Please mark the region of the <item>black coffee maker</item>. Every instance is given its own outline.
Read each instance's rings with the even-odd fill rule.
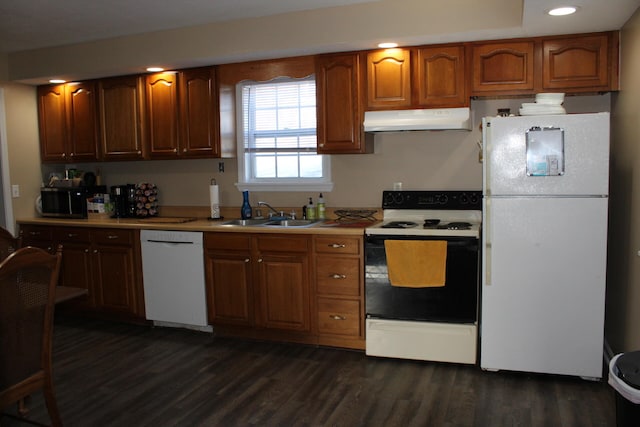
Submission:
[[[118,218],[135,217],[136,204],[135,195],[136,190],[134,184],[128,184],[124,185],[111,186],[111,199],[114,205],[113,218]]]

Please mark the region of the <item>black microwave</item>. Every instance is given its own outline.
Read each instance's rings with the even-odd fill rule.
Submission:
[[[70,218],[87,218],[87,199],[91,195],[86,187],[47,187],[41,189],[41,198],[42,216],[47,217]]]

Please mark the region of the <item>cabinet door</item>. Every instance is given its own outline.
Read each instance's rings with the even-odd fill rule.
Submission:
[[[411,59],[410,50],[406,49],[387,49],[382,51],[371,52],[367,56],[367,109],[381,109],[409,107],[412,103],[411,98]]]
[[[147,76],[145,84],[147,131],[146,135],[149,142],[149,158],[173,158],[178,156],[179,139],[178,130],[178,77],[176,73],[164,72]]]
[[[88,228],[78,228],[56,227],[53,231],[53,239],[57,245],[60,244],[63,248],[59,284],[63,286],[77,287],[87,289],[88,295],[69,301],[68,305],[71,304],[77,307],[87,308],[93,306],[93,296],[94,292],[91,286],[92,281],[91,274],[91,245],[90,232]]]
[[[316,64],[317,124],[318,153],[323,154],[359,153],[372,152],[373,143],[365,143],[362,127],[363,116],[361,100],[360,75],[360,59],[359,54],[348,54],[328,55],[318,56]]]
[[[56,85],[54,86],[39,86],[37,92],[41,155],[41,161],[66,161],[67,151],[66,117],[65,108],[65,85]]]
[[[66,105],[68,136],[68,147],[70,160],[77,161],[94,161],[98,160],[98,141],[96,85],[95,82],[80,82],[68,84],[66,88]]]
[[[134,262],[132,248],[117,246],[95,246],[92,253],[92,264],[94,281],[96,288],[96,305],[100,308],[109,311],[122,312],[132,314],[137,314],[136,306],[135,285],[133,274]]]
[[[466,94],[465,81],[465,50],[463,46],[446,46],[442,47],[430,47],[418,49],[415,79],[417,89],[418,105],[428,107],[460,107],[469,105],[469,98]]]
[[[218,96],[215,75],[215,68],[211,67],[192,69],[182,71],[180,77],[180,91],[181,143],[181,155],[189,157],[220,157],[219,117]]]
[[[530,93],[534,92],[534,42],[521,41],[523,42],[511,42],[479,44],[472,47],[473,69],[472,94],[485,95],[490,93],[503,94],[515,93],[514,94]]]
[[[253,297],[251,283],[252,278],[251,269],[251,257],[250,253],[233,252],[207,251],[206,256],[206,266],[208,311],[209,321],[214,325],[219,323],[248,326],[253,325]]]
[[[94,281],[95,303],[102,310],[111,312],[137,316],[142,316],[144,312],[143,302],[139,296],[141,285],[138,281],[137,268],[141,265],[135,261],[140,259],[139,238],[133,231],[118,229],[94,229],[91,234],[92,244],[92,272]]]
[[[260,326],[267,328],[308,332],[310,328],[310,307],[308,254],[286,254],[262,253],[258,259],[259,281],[258,279],[261,319]]]
[[[142,106],[144,101],[142,95],[142,85],[139,77],[131,76],[99,80],[99,107],[101,148],[104,160],[122,160],[141,159],[145,156],[144,147],[143,113]]]
[[[608,42],[609,37],[605,34],[586,37],[543,40],[543,89],[570,89],[585,88],[591,90],[609,90],[610,74],[610,68]]]

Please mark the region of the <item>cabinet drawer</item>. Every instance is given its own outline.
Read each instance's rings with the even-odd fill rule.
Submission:
[[[113,245],[131,245],[133,242],[133,232],[128,230],[116,229],[97,229],[93,230],[91,235],[93,242],[100,244]]]
[[[85,228],[55,228],[53,231],[53,237],[56,242],[90,242],[90,230]]]
[[[208,249],[240,250],[247,251],[251,249],[251,235],[247,233],[229,234],[231,233],[205,233],[204,237],[205,239],[205,247]]]
[[[317,257],[316,271],[317,293],[326,294],[356,296],[360,295],[360,258],[349,258],[327,257]]]
[[[338,253],[343,254],[350,254],[357,255],[361,253],[362,241],[361,237],[354,237],[334,236],[332,237],[317,237],[315,241],[315,251],[319,253],[330,253],[334,254]]]
[[[30,241],[39,240],[52,240],[52,232],[50,227],[33,226],[27,225],[19,227],[21,228],[20,232],[24,241],[23,244],[25,244]]]
[[[318,301],[318,330],[320,334],[330,334],[360,336],[360,301],[340,300],[320,298]]]
[[[278,236],[261,236],[257,238],[257,242],[258,250],[262,251],[277,252],[309,252],[309,238],[305,236],[280,235]]]

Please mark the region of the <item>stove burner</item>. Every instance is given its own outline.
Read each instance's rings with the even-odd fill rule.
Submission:
[[[418,225],[414,222],[408,221],[391,221],[387,223],[382,225],[381,228],[398,228],[402,229],[407,228],[412,228],[417,226]]]
[[[471,224],[467,222],[452,222],[443,226],[447,229],[452,230],[468,230],[471,228]]]
[[[456,230],[470,230],[472,225],[471,223],[465,222],[452,222],[444,224],[440,224],[440,220],[429,220],[429,219],[425,221],[423,228],[428,229]]]

